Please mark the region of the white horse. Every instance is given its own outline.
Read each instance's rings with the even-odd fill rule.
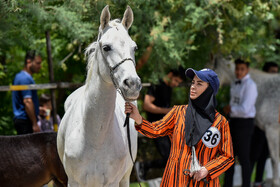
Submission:
[[[279,171],[278,167],[279,159],[279,150],[280,146],[279,141],[279,134],[280,126],[278,122],[279,113],[280,97],[280,74],[269,74],[253,68],[250,68],[250,75],[257,85],[258,91],[258,97],[256,103],[256,116],[255,121],[257,126],[265,132],[268,143],[270,154],[272,160],[273,170],[273,186],[280,186]],[[235,78],[234,69],[235,71],[235,65],[233,61],[229,60],[219,57],[215,58],[215,70],[219,77],[221,85],[230,84]]]
[[[111,187],[128,187],[130,175],[133,165],[132,161],[130,157],[126,130],[123,126],[125,120],[124,107],[125,101],[134,101],[138,98],[141,87],[141,81],[136,72],[135,67],[135,59],[134,55],[136,48],[136,44],[129,36],[128,31],[133,21],[133,13],[129,5],[124,14],[122,21],[118,20],[110,20],[109,6],[106,6],[101,13],[98,40],[90,45],[86,51],[88,58],[88,68],[87,77],[85,85],[78,89],[69,96],[65,103],[65,114],[61,122],[58,134],[58,152],[64,166],[69,179],[68,182],[69,186],[98,187],[106,186]],[[131,136],[132,152],[133,158],[136,159],[137,143],[137,133],[133,127],[130,131]],[[117,88],[121,94],[117,94]]]

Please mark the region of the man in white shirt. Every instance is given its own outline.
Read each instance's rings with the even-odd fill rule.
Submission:
[[[224,108],[225,113],[229,113],[230,117],[230,129],[232,137],[234,153],[237,156],[241,166],[242,166],[242,187],[250,187],[250,149],[251,141],[254,129],[254,119],[256,114],[256,110],[255,105],[258,93],[257,92],[257,87],[254,81],[250,78],[249,71],[249,63],[242,60],[238,58],[235,62],[235,72],[236,80],[231,84],[230,95],[230,105]],[[232,187],[233,183],[234,165],[225,173],[225,180],[224,187]]]

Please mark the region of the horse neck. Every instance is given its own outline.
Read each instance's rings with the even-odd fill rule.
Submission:
[[[272,76],[273,78],[273,74],[269,74],[264,72],[263,71],[252,68],[250,68],[250,75],[255,82],[256,82],[256,84],[260,85],[264,82],[266,82],[269,78],[270,80]]]
[[[89,134],[89,135],[94,142],[94,144],[102,144],[106,138],[106,134],[113,123],[116,97],[116,90],[113,84],[108,83],[104,81],[100,75],[98,68],[98,64],[96,63],[91,71],[91,78],[87,79],[86,86],[85,102],[84,121],[85,134]]]

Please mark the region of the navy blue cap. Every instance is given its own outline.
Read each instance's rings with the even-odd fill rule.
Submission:
[[[192,79],[195,75],[200,79],[205,82],[209,83],[212,88],[214,92],[214,95],[216,95],[219,88],[220,83],[217,75],[213,70],[209,69],[204,69],[197,71],[191,68],[188,68],[185,72],[186,76]]]

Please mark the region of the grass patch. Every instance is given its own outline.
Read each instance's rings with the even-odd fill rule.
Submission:
[[[131,182],[130,187],[139,187],[139,184],[136,182],[132,183]],[[142,187],[149,187],[148,183],[144,182],[142,182],[140,183]]]

